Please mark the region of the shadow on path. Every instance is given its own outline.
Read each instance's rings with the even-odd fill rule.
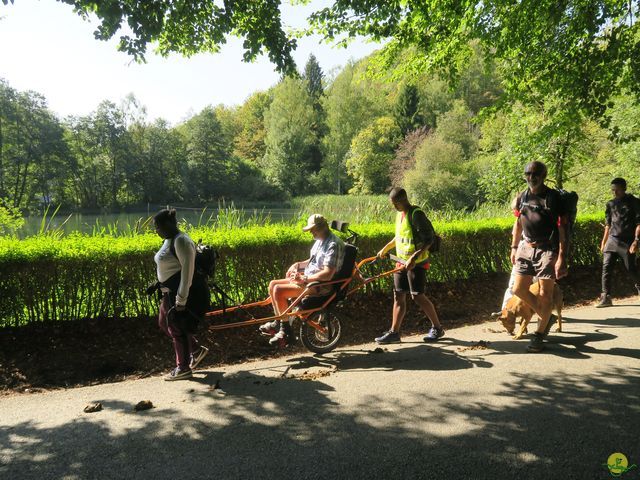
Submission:
[[[361,395],[348,406],[336,404],[334,388],[322,382],[269,377],[251,372],[240,372],[220,382],[221,389],[198,389],[185,396],[194,409],[159,408],[135,414],[129,412],[130,406],[113,399],[102,400],[105,405],[127,418],[123,424],[115,426],[98,414],[77,417],[68,423],[43,428],[36,420],[0,428],[0,477],[27,479],[215,478],[316,479],[338,478],[361,479],[381,478],[530,479],[588,479],[610,478],[603,464],[612,452],[624,452],[631,462],[640,462],[640,369],[609,369],[593,374],[565,376],[535,373],[516,374],[499,385],[493,397],[477,395],[461,386],[443,395],[391,391],[381,395]],[[213,387],[221,374],[209,371],[203,381]],[[343,360],[352,368],[360,368],[362,358]],[[450,355],[434,349],[430,355]],[[367,353],[366,358],[374,362],[379,358]],[[414,352],[398,353],[398,359]],[[461,359],[452,360],[454,368]]]

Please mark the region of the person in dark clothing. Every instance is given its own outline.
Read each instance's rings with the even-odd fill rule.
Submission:
[[[176,218],[176,210],[163,210],[154,216],[154,225],[159,236],[164,239],[163,245],[154,257],[157,268],[158,285],[162,293],[162,299],[159,312],[159,327],[172,339],[176,358],[176,366],[164,379],[170,381],[190,378],[193,370],[208,352],[207,348],[198,344],[195,334],[198,323],[204,316],[210,305],[210,292],[205,278],[196,271],[195,264],[196,249],[194,243],[188,235],[179,230]]]
[[[536,353],[544,349],[544,340],[556,318],[551,314],[553,293],[555,286],[555,280],[567,276],[566,253],[568,249],[566,228],[567,218],[559,192],[546,186],[544,182],[547,175],[547,169],[544,163],[536,161],[527,164],[524,171],[528,188],[516,197],[514,213],[516,218],[512,232],[511,259],[516,276],[513,292],[533,309],[540,318],[537,329],[526,350]],[[534,276],[538,278],[540,293],[537,297],[529,291]]]
[[[426,280],[426,273],[430,265],[428,248],[434,240],[435,233],[433,227],[423,211],[410,203],[405,190],[400,188],[395,188],[390,191],[389,199],[397,211],[395,237],[377,253],[377,257],[382,258],[395,246],[397,256],[404,261],[405,268],[394,274],[394,298],[393,315],[391,328],[380,337],[375,338],[376,343],[383,344],[400,342],[400,329],[407,309],[406,300],[407,292],[411,295],[412,299],[416,302],[432,323],[432,327],[424,338],[424,342],[435,342],[445,334],[440,322],[435,307],[425,294]]]
[[[627,184],[624,178],[614,178],[611,183],[611,188],[614,198],[607,203],[605,213],[606,223],[600,249],[603,254],[602,285],[602,291],[599,303],[597,304],[598,308],[612,306],[611,293],[612,272],[619,257],[632,278],[640,296],[640,276],[636,262],[636,254],[640,241],[640,199],[626,192]]]

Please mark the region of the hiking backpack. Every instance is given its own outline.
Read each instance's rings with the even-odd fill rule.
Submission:
[[[442,237],[439,236],[435,231],[431,222],[427,216],[427,220],[431,226],[433,233],[433,240],[427,249],[430,253],[434,253],[439,252],[441,245],[442,241]],[[415,231],[413,228],[412,217],[416,209],[420,209],[424,212],[420,207],[412,206],[407,214],[408,221],[411,227],[413,233],[414,239],[416,238]]]
[[[199,239],[196,245],[195,266],[195,272],[206,278],[211,278],[214,276],[215,272],[216,263],[219,257],[219,252],[207,244],[203,244],[201,239]],[[171,239],[170,248],[171,253],[177,257],[174,244],[175,237]]]

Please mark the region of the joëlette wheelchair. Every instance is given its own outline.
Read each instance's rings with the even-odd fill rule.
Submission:
[[[255,325],[277,320],[285,323],[288,339],[279,344],[283,346],[295,340],[294,330],[298,327],[298,337],[303,345],[309,350],[316,353],[326,353],[332,351],[339,343],[342,333],[342,324],[335,309],[348,297],[366,285],[378,279],[392,274],[405,267],[401,266],[370,277],[363,276],[362,270],[366,265],[370,265],[379,260],[377,257],[366,258],[356,263],[358,249],[355,245],[359,236],[349,228],[347,222],[331,221],[331,229],[350,235],[345,242],[345,250],[343,264],[330,281],[309,283],[298,297],[292,298],[289,307],[280,315],[256,318],[249,312],[252,308],[268,306],[272,303],[271,298],[256,302],[227,307],[206,313],[207,318],[217,317],[229,312],[241,310],[249,315],[250,319],[233,323],[213,324],[208,327],[212,331]],[[318,287],[332,285],[332,291],[325,295],[316,295]]]

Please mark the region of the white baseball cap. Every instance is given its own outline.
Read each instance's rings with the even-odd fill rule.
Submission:
[[[324,226],[328,225],[327,220],[320,214],[311,214],[307,220],[307,224],[308,225],[304,226],[302,230],[306,232],[317,226]]]

